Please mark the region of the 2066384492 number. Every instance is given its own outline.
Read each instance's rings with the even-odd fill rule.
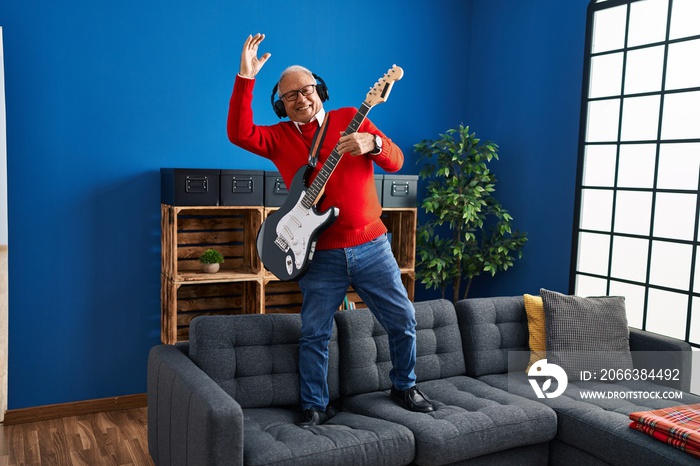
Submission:
[[[600,369],[600,376],[598,380],[615,382],[616,381],[644,380],[661,381],[680,381],[680,373],[679,369],[636,369],[638,368],[628,369]]]

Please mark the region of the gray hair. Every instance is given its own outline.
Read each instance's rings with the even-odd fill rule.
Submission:
[[[298,72],[302,72],[315,79],[313,73],[308,69],[300,65],[292,65],[283,70],[278,81],[277,86],[278,90],[281,82],[285,77],[292,73]]]

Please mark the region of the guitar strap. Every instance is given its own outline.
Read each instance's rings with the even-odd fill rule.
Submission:
[[[327,128],[329,118],[326,116],[322,125],[318,127],[314,135],[309,153],[308,164],[309,167],[314,168],[316,167],[318,160],[318,155],[323,144],[324,139]]]

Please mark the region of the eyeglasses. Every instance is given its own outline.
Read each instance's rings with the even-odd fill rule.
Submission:
[[[279,97],[288,102],[292,102],[297,100],[299,92],[303,96],[308,96],[312,94],[315,90],[317,84],[312,84],[303,87],[297,90],[288,91]]]

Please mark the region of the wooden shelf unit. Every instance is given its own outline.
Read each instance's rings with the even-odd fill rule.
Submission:
[[[162,343],[169,344],[189,339],[189,322],[199,315],[251,314],[260,313],[299,313],[301,306],[301,294],[297,282],[282,282],[264,268],[256,251],[257,233],[265,217],[277,208],[258,206],[174,206],[161,204],[161,337]],[[402,274],[402,278],[410,299],[414,300],[415,274],[415,241],[417,214],[417,208],[384,208],[382,218],[390,234],[393,251]],[[215,248],[224,254],[225,262],[217,274],[202,273],[198,258],[208,248]],[[350,287],[347,297],[359,307],[365,307],[358,295]]]

